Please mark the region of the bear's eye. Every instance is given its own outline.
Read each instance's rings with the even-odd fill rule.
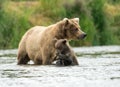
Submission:
[[[76,28],[71,29],[72,32],[77,32],[79,30]]]
[[[74,31],[78,31],[77,27],[76,29],[75,27]]]

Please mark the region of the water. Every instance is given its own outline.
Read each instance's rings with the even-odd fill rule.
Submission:
[[[62,67],[58,67],[54,65],[45,66],[29,65],[21,65],[21,66],[16,64],[17,60],[16,59],[17,50],[0,50],[0,87],[28,87],[26,86],[33,87],[120,87],[120,46],[102,46],[100,47],[88,47],[74,48],[74,50],[78,56],[79,66],[72,66]]]

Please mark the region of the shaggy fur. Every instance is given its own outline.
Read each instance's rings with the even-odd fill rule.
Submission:
[[[68,44],[67,40],[65,39],[59,39],[61,40],[57,40],[55,44],[56,52],[57,52],[56,55],[56,65],[59,66],[65,66],[74,65],[78,65],[78,62],[75,60],[73,59],[77,59],[76,58],[75,54],[73,50],[71,50],[71,48]],[[73,61],[74,61],[74,62],[73,63]]]
[[[53,40],[54,38],[59,39],[65,39],[69,40],[76,39],[80,39],[84,38],[85,34],[85,33],[81,31],[79,24],[79,20],[78,18],[68,19],[66,18],[62,20],[61,21],[47,27],[41,26],[36,26],[28,30],[23,36],[19,44],[18,50],[18,54],[17,58],[18,60],[18,64],[27,64],[29,60],[31,60],[35,63],[33,64],[37,64],[42,65],[40,64],[47,65],[52,64],[52,63],[55,59],[55,55],[56,51],[54,47],[55,45],[54,41]],[[76,57],[73,62],[77,63]]]

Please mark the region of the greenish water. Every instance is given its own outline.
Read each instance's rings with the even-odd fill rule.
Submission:
[[[17,50],[18,49],[4,50],[0,50],[0,87],[28,87],[26,86],[33,87],[120,87],[120,46],[99,46],[95,47],[88,47],[74,48],[74,50],[78,56],[79,66],[72,66],[62,67],[58,67],[54,65],[44,66],[43,65],[39,66],[30,64],[28,65],[21,65],[21,66],[16,64],[17,62],[16,58]]]

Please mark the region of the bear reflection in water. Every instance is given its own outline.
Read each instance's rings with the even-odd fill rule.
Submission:
[[[56,52],[57,52],[56,55],[56,65],[59,66],[65,66],[74,65],[73,62],[73,58],[72,58],[74,54],[70,47],[69,47],[67,43],[68,43],[66,39],[59,39],[61,40],[57,40],[55,44]]]

